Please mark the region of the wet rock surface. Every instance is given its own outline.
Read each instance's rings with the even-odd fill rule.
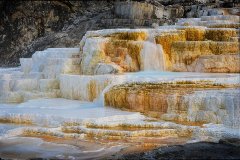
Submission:
[[[148,1],[134,2],[130,1],[115,3],[111,1],[0,1],[1,13],[4,18],[0,20],[0,54],[0,65],[15,65],[19,62],[15,59],[20,58],[21,68],[0,68],[0,157],[7,158],[27,159],[31,158],[76,159],[99,159],[107,157],[115,159],[224,159],[239,158],[240,119],[239,78],[239,30],[239,6],[233,1],[227,4],[223,1],[205,0],[178,0],[174,1]],[[197,18],[179,18],[176,25],[158,26],[164,24],[172,24],[176,19],[184,16]],[[219,8],[227,5],[234,8]],[[129,27],[125,29],[108,29],[116,28]],[[87,31],[105,28],[105,30]],[[118,157],[109,157],[113,153]],[[156,28],[142,29],[151,26]],[[15,105],[5,103],[20,103]],[[44,49],[50,46],[55,48]],[[183,73],[172,72],[168,71],[178,71]],[[129,110],[129,112],[117,109]]]
[[[174,84],[168,83],[160,83],[156,84],[152,83],[135,83],[124,85],[115,86],[105,93],[105,104],[108,106],[112,106],[117,108],[126,109],[133,111],[137,111],[142,112],[151,116],[159,117],[162,119],[170,121],[188,121],[192,122],[215,123],[220,123],[232,121],[225,117],[232,117],[232,115],[227,115],[232,112],[228,110],[235,107],[230,104],[225,102],[231,101],[230,99],[239,97],[238,91],[233,89],[229,90],[225,88],[227,86],[219,86],[216,84],[209,84],[202,82],[189,82],[179,81]],[[237,102],[233,105],[238,106],[238,101],[232,100]],[[155,113],[154,115],[151,115],[151,111]],[[211,99],[211,102],[208,100]],[[194,98],[194,102],[192,101]],[[220,99],[224,99],[223,101]],[[228,100],[226,99],[231,98]]]
[[[198,142],[200,143],[196,143],[181,145],[171,146],[158,148],[148,152],[138,153],[126,155],[122,155],[124,156],[116,158],[114,159],[128,160],[126,159],[139,160],[143,160],[164,159],[239,159],[240,157],[240,147],[239,147],[225,143],[216,143],[202,142]]]

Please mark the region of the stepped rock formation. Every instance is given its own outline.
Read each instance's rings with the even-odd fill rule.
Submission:
[[[166,24],[173,24],[176,20],[176,18],[187,17],[196,17],[223,14],[227,13],[234,14],[240,14],[236,7],[240,4],[236,2],[214,1],[210,0],[198,1],[179,0],[171,1],[149,1],[139,0],[126,3],[125,0],[115,3],[116,1],[112,0],[90,1],[80,0],[82,1],[34,1],[4,0],[0,2],[1,15],[0,26],[0,66],[15,66],[19,65],[19,58],[26,57],[24,58],[31,57],[34,52],[39,50],[43,50],[50,47],[79,47],[79,42],[87,30],[95,30],[109,28],[138,28],[156,26]],[[226,9],[227,8],[218,9],[221,7],[233,7]],[[130,7],[132,12],[129,11]],[[143,13],[148,16],[144,16]]]
[[[232,123],[233,126],[237,124],[237,126],[235,127],[239,127],[238,122],[240,118],[236,115],[235,117],[231,117],[232,115],[227,113],[231,113],[233,108],[237,112],[239,112],[239,102],[238,98],[239,94],[239,86],[230,86],[232,87],[222,85],[214,84],[210,84],[202,82],[190,82],[186,81],[184,82],[178,81],[175,83],[142,83],[122,85],[116,86],[111,89],[105,93],[105,104],[108,106],[114,106],[120,108],[136,111],[143,112],[151,116],[159,117],[164,120],[182,122],[214,123]],[[231,119],[235,119],[234,123],[230,118]]]
[[[119,29],[109,30],[91,31],[87,32],[80,43],[80,47],[82,47],[82,74],[93,74],[98,63],[116,64],[120,67],[118,72],[125,71],[138,71],[144,68],[143,53],[146,48],[145,41],[149,41],[152,49],[159,44],[161,45],[163,50],[156,51],[156,55],[151,58],[149,53],[147,59],[153,59],[158,58],[167,71],[189,72],[199,72],[240,73],[239,62],[239,43],[237,39],[238,35],[238,30],[234,28],[208,28],[204,26],[172,26],[168,28],[160,27],[160,29]],[[226,16],[218,16],[219,22]],[[238,18],[238,16],[232,16],[232,18]],[[161,67],[155,69],[159,71]],[[230,22],[234,23],[234,20]],[[94,46],[90,45],[94,43]]]
[[[170,144],[182,144],[190,142],[203,141],[217,142],[223,138],[240,138],[240,91],[239,19],[235,8],[227,9],[221,8],[213,9],[216,4],[222,7],[228,3],[213,3],[213,8],[204,9],[203,13],[198,11],[204,8],[202,4],[195,11],[199,13],[198,18],[181,18],[177,20],[175,25],[162,26],[153,28],[124,29],[108,29],[92,31],[87,31],[79,43],[79,47],[69,48],[48,48],[44,50],[34,52],[31,58],[20,58],[21,66],[16,68],[0,68],[0,125],[7,123],[19,124],[21,127],[11,128],[3,126],[7,131],[3,141],[0,137],[0,142],[7,146],[13,140],[12,146],[19,143],[12,138],[26,137],[39,137],[46,141],[70,144],[81,148],[81,152],[74,156],[82,156],[93,148],[98,149],[90,159],[98,157],[103,148],[110,153],[120,151],[126,145],[130,151],[145,148],[149,149]],[[162,19],[156,16],[167,16],[165,12],[160,12],[159,8],[169,8],[182,14],[180,7],[184,10],[184,14],[188,16],[196,12],[191,11],[185,12],[186,7],[194,3],[207,4],[211,1],[199,1],[189,2],[178,0],[182,6],[168,6],[172,1],[162,1],[162,5],[156,1],[149,1],[149,3],[133,2],[118,2],[120,8],[113,8],[120,18],[137,18]],[[84,151],[77,142],[93,142],[95,146]],[[124,8],[139,8],[149,14],[143,14],[134,9],[130,12]],[[111,8],[111,2],[107,3],[103,1],[101,5]],[[75,9],[70,2],[65,4],[73,10]],[[176,16],[176,12],[167,15],[172,18]],[[0,156],[5,155],[2,149],[0,145]]]

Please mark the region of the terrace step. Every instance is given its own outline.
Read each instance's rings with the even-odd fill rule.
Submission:
[[[163,137],[176,137],[178,136],[177,131],[176,129],[155,129],[143,130],[131,131],[119,130],[101,129],[87,128],[83,126],[73,126],[71,127],[64,127],[61,129],[65,132],[70,133],[83,133],[88,135],[100,136],[112,136],[131,137],[140,137],[138,136],[145,137],[156,137],[154,136]]]
[[[11,92],[13,91],[8,92],[4,92],[4,94],[0,95],[0,103],[21,103],[32,99],[45,98],[58,98],[60,95],[60,91],[58,89],[54,89],[56,90],[53,90],[45,92],[39,92],[38,90],[30,91],[19,91]]]
[[[12,91],[28,91],[37,90],[39,87],[39,80],[37,79],[15,79],[11,80],[9,84],[11,92]]]
[[[56,79],[40,79],[39,82],[39,89],[41,92],[45,92],[54,90],[59,89],[59,81]]]

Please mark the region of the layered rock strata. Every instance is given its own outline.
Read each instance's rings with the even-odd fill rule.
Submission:
[[[44,51],[38,51],[34,54],[32,58],[21,58],[21,67],[13,71],[7,69],[7,70],[0,74],[0,101],[7,103],[20,103],[26,101],[30,99],[43,98],[55,98],[60,96],[60,84],[59,80],[60,74],[80,74],[79,48],[62,48],[56,49],[50,48]]]
[[[105,105],[109,106],[113,106],[118,108],[142,112],[148,115],[152,116],[159,117],[164,120],[182,122],[189,122],[212,123],[230,123],[234,126],[239,127],[239,125],[235,125],[239,119],[237,116],[233,117],[232,116],[233,109],[235,112],[239,112],[239,86],[233,86],[214,84],[204,82],[179,81],[174,83],[137,83],[115,86],[105,93]],[[235,121],[231,120],[235,119]]]
[[[151,45],[151,49],[147,51],[152,53],[147,55],[149,59],[154,60],[151,58],[157,59],[164,67],[154,68],[156,70],[162,70],[162,68],[168,71],[173,71],[184,72],[188,71],[193,72],[200,72],[239,73],[240,69],[238,64],[239,60],[239,53],[238,30],[231,28],[210,28],[193,26],[172,26],[171,28],[151,29],[138,29],[130,30],[126,29],[114,30],[105,30],[90,32],[87,33],[80,43],[82,50],[82,62],[81,66],[82,70],[82,74],[93,74],[99,64],[105,63],[108,65],[112,65],[110,72],[128,72],[144,70],[144,61],[145,57],[144,55],[147,47]],[[159,44],[162,49],[157,51],[153,48],[158,48]],[[161,61],[159,57],[163,57]],[[89,44],[96,44],[93,46]]]
[[[197,140],[215,141],[223,137],[240,137],[239,128],[239,114],[240,109],[239,102],[239,63],[238,32],[236,22],[236,16],[219,16],[207,16],[200,18],[204,21],[213,21],[216,26],[219,22],[234,25],[229,29],[229,25],[212,28],[196,19],[189,19],[181,24],[170,26],[157,27],[153,29],[110,29],[94,31],[88,31],[80,42],[80,48],[49,48],[43,51],[36,51],[31,58],[21,58],[21,68],[0,70],[0,103],[20,103],[39,98],[62,98],[94,102],[98,106],[103,107],[103,102],[108,106],[140,112],[155,118],[148,118],[138,113],[127,116],[116,116],[83,120],[77,119],[73,121],[71,115],[64,119],[53,116],[48,119],[42,119],[35,115],[25,115],[12,114],[0,116],[0,122],[7,123],[37,124],[40,126],[20,128],[21,134],[27,136],[45,136],[78,139],[85,139],[92,138],[101,142],[111,140],[121,140],[126,143],[157,146],[163,143],[162,140],[169,140],[185,142],[190,139]],[[186,22],[189,21],[198,21],[200,26],[195,26]],[[49,121],[59,128],[47,128],[48,121]],[[78,106],[73,105],[71,109],[65,109],[75,111]],[[185,73],[165,72],[161,71],[176,71]],[[142,143],[143,139],[152,143]],[[192,73],[194,72],[211,72],[209,73]],[[61,108],[55,106],[60,113]],[[37,103],[45,100],[41,99]]]

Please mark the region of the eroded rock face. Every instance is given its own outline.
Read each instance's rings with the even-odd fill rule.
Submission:
[[[87,30],[96,28],[96,24],[97,20],[110,10],[113,5],[113,2],[99,1],[78,1],[73,2],[65,1],[46,1],[42,2],[38,1],[33,2],[25,1],[9,1],[5,0],[0,2],[1,14],[0,33],[0,52],[2,53],[0,57],[0,65],[13,65],[18,63],[18,59],[24,57],[29,57],[36,51],[45,49],[51,46],[54,47],[73,47],[78,46],[80,39],[85,33]]]
[[[205,72],[239,72],[239,65],[237,65],[239,49],[239,42],[232,37],[237,37],[238,32],[236,29],[226,28],[217,28],[195,27],[176,27],[179,31],[173,34],[174,33],[163,34],[156,37],[156,42],[162,45],[164,50],[167,57],[169,57],[169,62],[167,66],[168,70],[177,71]],[[232,65],[228,65],[229,62]],[[214,62],[215,63],[209,63]]]
[[[182,70],[189,71],[203,72],[216,73],[218,72],[223,73],[239,73],[240,69],[240,66],[236,65],[239,63],[240,59],[240,55],[238,54],[228,54],[226,55],[212,55],[200,56],[196,61],[185,68],[185,65],[176,65],[176,68],[173,69],[176,71],[184,71]],[[180,68],[182,69],[179,69]]]
[[[179,19],[176,25],[159,27],[155,26],[155,29],[119,29],[103,30],[87,32],[80,43],[81,59],[82,74],[94,74],[97,64],[100,63],[112,64],[117,65],[120,70],[124,72],[134,72],[147,69],[163,71],[192,72],[239,73],[240,69],[238,64],[239,58],[239,39],[238,22],[239,16],[230,14],[230,11],[225,11],[224,15],[204,16],[200,16],[200,18],[187,18]],[[123,6],[142,5],[139,3],[121,3],[119,12],[124,12]],[[126,11],[128,17],[135,16],[145,16],[140,14]],[[143,9],[149,10],[149,5],[144,4]],[[93,46],[89,45],[90,42],[96,44]],[[146,59],[150,60],[146,65]],[[148,54],[144,54],[147,50]]]
[[[184,11],[184,10],[183,6],[179,5],[172,6],[170,5],[165,7],[165,6],[160,4],[160,3],[155,5],[150,3],[146,3],[136,2],[132,1],[134,2],[127,2],[129,3],[123,2],[116,2],[115,5],[115,10],[116,15],[120,16],[124,18],[137,19],[151,19],[172,18],[176,18],[183,17]]]
[[[115,64],[124,72],[133,72],[143,70],[145,70],[148,64],[144,64],[146,59],[153,61],[148,65],[155,65],[160,67],[148,67],[154,70],[162,70],[184,72],[200,72],[239,73],[240,69],[238,64],[239,58],[239,53],[238,30],[233,28],[209,28],[201,26],[172,26],[172,28],[142,29],[124,29],[92,31],[87,33],[82,40],[80,44],[82,52],[82,74],[94,74],[94,71],[98,63]],[[159,44],[161,49],[163,50],[157,49]],[[147,51],[147,54],[141,54]],[[159,63],[163,65],[162,68],[159,64]]]
[[[87,33],[80,43],[82,50],[82,55],[81,57],[82,61],[81,66],[82,70],[82,74],[93,74],[98,68],[98,63],[104,63],[107,65],[114,65],[117,70],[126,72],[129,71],[139,71],[141,67],[141,51],[143,47],[143,43],[146,39],[148,35],[143,29],[143,31],[138,29],[134,30],[124,29],[114,30],[103,30],[92,32],[87,32]],[[111,72],[104,71],[106,74]]]
[[[195,72],[193,71],[202,72],[233,72],[238,73],[240,72],[239,67],[237,64],[239,60],[239,56],[238,54],[239,50],[238,46],[238,42],[222,42],[202,41],[194,41],[190,42],[175,42],[173,43],[171,52],[172,54],[172,70],[175,71],[190,71]],[[210,62],[215,62],[213,63]]]
[[[194,82],[180,81],[175,83],[151,83],[141,83],[121,85],[113,87],[109,91],[105,93],[105,105],[109,106],[113,106],[118,108],[131,110],[135,111],[139,111],[150,115],[159,117],[164,120],[173,121],[187,122],[216,123],[228,123],[234,125],[239,119],[237,115],[233,119],[231,114],[234,107],[237,113],[240,107],[238,98],[239,96],[239,89],[233,86],[229,86],[214,84],[203,82]]]

